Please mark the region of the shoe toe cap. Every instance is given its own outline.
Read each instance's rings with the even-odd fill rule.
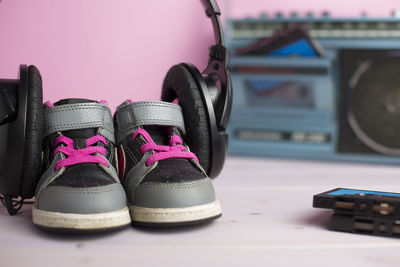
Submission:
[[[36,199],[35,206],[38,209],[48,211],[66,213],[88,214],[110,212],[123,209],[126,205],[126,196],[123,187],[117,183],[104,186],[78,188],[62,186],[49,186],[43,189],[37,197]]]
[[[188,182],[174,183],[148,182],[141,184],[134,190],[133,195],[129,196],[129,203],[132,205],[150,208],[181,208],[207,204],[214,202],[216,200],[213,186],[210,178],[205,178],[200,180]]]

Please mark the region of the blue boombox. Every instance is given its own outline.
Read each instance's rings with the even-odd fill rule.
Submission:
[[[384,18],[370,18],[366,17],[342,19],[332,18],[325,14],[318,18],[311,15],[304,17],[294,16],[287,18],[280,15],[273,18],[265,16],[257,18],[235,19],[227,20],[227,43],[232,52],[231,63],[231,75],[234,93],[234,101],[229,130],[230,137],[229,152],[236,154],[333,160],[345,160],[382,163],[400,163],[400,19],[395,16]],[[304,28],[310,36],[309,40],[297,40],[296,45],[304,42],[312,44],[313,39],[321,48],[322,54],[293,53],[285,54],[281,50],[276,53],[237,53],[255,45],[263,38],[273,38],[277,33],[298,25]],[[281,41],[272,40],[272,45]],[[283,51],[294,49],[288,46]]]

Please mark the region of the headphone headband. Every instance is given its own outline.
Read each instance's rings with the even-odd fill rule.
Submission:
[[[232,100],[232,92],[229,74],[229,51],[224,45],[224,40],[222,24],[220,18],[221,12],[215,0],[201,0],[203,6],[206,14],[211,19],[214,31],[215,45],[211,46],[209,56],[209,61],[207,66],[202,73],[205,77],[206,80],[219,80],[221,85],[220,90],[216,89],[219,93],[219,98],[217,101],[215,109],[215,115],[217,120],[217,124],[220,131],[225,131],[227,127],[230,115]]]
[[[214,0],[201,0],[202,3],[206,11],[206,13],[209,17],[213,14],[215,14],[220,15],[221,13],[219,8],[217,4]]]
[[[220,19],[221,12],[215,0],[201,0],[203,6],[205,10],[206,15],[211,18],[214,31],[214,36],[216,44],[217,45],[224,45],[224,38],[223,34],[222,25]]]

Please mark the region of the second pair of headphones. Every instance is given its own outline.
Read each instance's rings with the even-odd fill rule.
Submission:
[[[200,163],[210,177],[215,178],[219,174],[223,167],[227,150],[227,136],[226,131],[232,104],[232,92],[228,69],[229,61],[229,53],[224,44],[223,32],[220,18],[221,12],[215,0],[201,0],[207,16],[211,19],[214,31],[215,43],[210,49],[208,64],[205,70],[201,71],[193,65],[185,63],[174,65],[168,72],[163,83],[161,100],[171,102],[177,99],[182,108],[186,129],[185,141],[197,156]],[[3,197],[2,201],[10,214],[15,214],[17,208],[22,202],[14,199],[19,198],[33,198],[36,184],[41,174],[41,163],[43,115],[42,106],[42,80],[38,69],[34,66],[20,65],[19,79],[0,79],[0,193]]]

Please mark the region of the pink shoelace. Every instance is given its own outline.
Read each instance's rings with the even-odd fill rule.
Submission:
[[[171,136],[169,143],[169,146],[161,145],[157,145],[153,140],[146,130],[142,129],[137,129],[132,137],[132,140],[136,138],[138,134],[142,135],[147,142],[147,144],[142,145],[140,148],[141,153],[144,154],[150,150],[154,150],[155,153],[149,156],[146,161],[147,167],[156,161],[158,161],[170,158],[185,158],[194,159],[199,163],[198,159],[194,153],[187,151],[183,151],[187,148],[182,145],[182,141],[180,137],[176,135]]]
[[[55,149],[53,154],[55,155],[60,152],[67,156],[67,158],[61,160],[56,163],[55,167],[55,171],[57,171],[63,167],[74,165],[81,163],[98,163],[102,164],[108,168],[108,163],[106,159],[99,155],[94,155],[92,154],[99,153],[104,156],[106,155],[106,148],[99,146],[91,146],[97,142],[101,142],[106,145],[107,144],[106,140],[103,136],[97,135],[86,139],[86,143],[87,147],[82,149],[74,149],[74,140],[64,136],[57,137],[54,142],[54,147],[61,143],[67,146],[60,146]]]

